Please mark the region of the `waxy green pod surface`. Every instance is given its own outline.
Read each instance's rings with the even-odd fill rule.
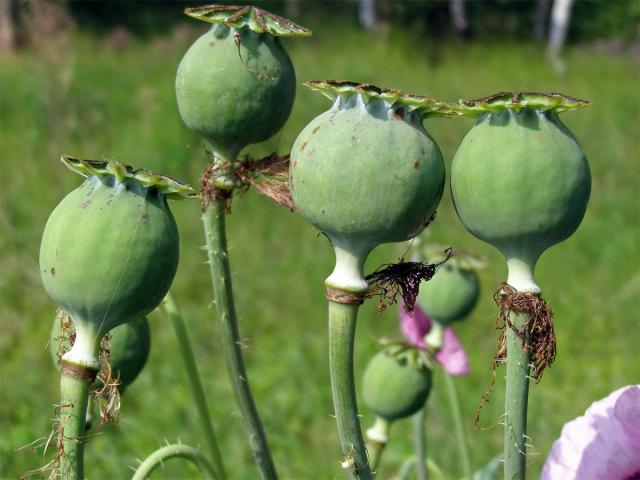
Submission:
[[[481,100],[461,101],[459,108],[462,113],[478,116],[477,123],[464,138],[453,160],[451,176],[451,187],[456,210],[463,224],[474,235],[499,249],[508,261],[510,273],[508,283],[521,291],[540,292],[533,279],[533,269],[538,258],[547,248],[569,237],[582,221],[590,194],[591,178],[585,154],[570,131],[559,119],[557,113],[585,106],[587,102],[558,94],[502,93]]]
[[[383,350],[377,353],[370,361],[365,370],[362,386],[363,399],[367,407],[378,416],[388,421],[392,421],[411,416],[424,406],[431,390],[432,378],[431,370],[419,360],[420,353],[411,349],[398,354],[393,354]]]
[[[135,170],[121,163],[80,160],[65,156],[61,160],[71,169],[87,177],[84,183],[65,197],[50,215],[44,231],[40,252],[40,268],[43,284],[50,297],[71,316],[78,336],[82,338],[67,356],[77,349],[85,349],[81,355],[78,351],[78,363],[97,368],[94,352],[98,351],[100,340],[105,333],[123,323],[152,311],[162,300],[170,287],[178,265],[179,238],[176,224],[167,204],[167,197],[188,197],[193,195],[191,188],[172,179],[143,170]]]
[[[208,6],[186,9],[186,14],[197,19],[213,24],[210,30],[199,38],[189,49],[179,65],[176,80],[176,91],[179,110],[182,118],[187,127],[203,136],[210,144],[216,154],[232,161],[246,145],[263,141],[275,134],[284,124],[290,113],[295,98],[296,82],[294,67],[278,36],[309,36],[311,32],[295,23],[255,7],[219,6]]]
[[[147,317],[142,317],[116,327],[109,332],[110,337],[109,342],[110,361],[113,377],[120,380],[118,387],[121,393],[135,380],[146,364],[149,356],[151,344],[150,328]],[[72,346],[68,340],[58,347],[58,339],[62,334],[60,318],[56,317],[53,324],[49,342],[49,351],[54,364],[58,367],[59,356],[70,350]],[[99,388],[103,385],[98,375],[96,382]]]
[[[299,212],[311,223],[330,238],[335,247],[361,259],[379,244],[402,241],[412,238],[424,228],[432,217],[443,193],[445,178],[445,169],[440,149],[421,125],[425,116],[449,114],[445,106],[428,98],[351,82],[315,81],[305,84],[334,100],[333,106],[310,122],[298,136],[291,151],[290,180],[292,197]],[[354,284],[353,289],[366,289],[366,284]]]

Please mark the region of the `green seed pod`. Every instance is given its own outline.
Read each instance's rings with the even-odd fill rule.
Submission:
[[[290,176],[292,197],[298,211],[311,223],[330,238],[336,251],[336,268],[326,282],[329,287],[361,293],[369,288],[361,270],[370,251],[380,244],[407,240],[420,232],[432,217],[443,193],[445,178],[445,169],[440,149],[422,126],[424,117],[451,114],[446,106],[429,98],[352,82],[314,81],[305,84],[334,100],[333,107],[310,122],[296,139],[291,155]]]
[[[66,362],[95,370],[99,367],[96,357],[103,335],[120,324],[150,312],[160,303],[170,286],[177,269],[179,240],[175,221],[168,207],[167,199],[193,196],[191,188],[172,179],[143,170],[135,170],[121,163],[80,160],[65,156],[61,159],[66,166],[87,178],[85,182],[62,200],[49,217],[44,232],[40,252],[40,268],[43,284],[50,297],[71,316],[76,330],[76,340],[72,349],[62,358]]]
[[[430,393],[432,381],[432,375],[423,358],[423,353],[412,347],[407,347],[399,352],[392,352],[388,349],[378,352],[371,360],[367,366],[364,375],[362,384],[364,401],[367,407],[378,416],[390,422],[413,415],[423,407]]]
[[[255,7],[247,6],[215,6],[185,9],[187,15],[213,24],[212,28],[195,42],[186,53],[179,66],[176,81],[177,102],[181,116],[187,127],[203,136],[210,144],[216,154],[232,161],[246,145],[263,141],[275,134],[284,124],[290,113],[295,97],[296,79],[293,65],[278,36],[309,36],[310,31],[288,20]]]
[[[422,284],[419,292],[417,301],[420,307],[431,319],[444,326],[463,319],[471,312],[477,303],[480,291],[480,284],[477,269],[484,267],[484,262],[475,256],[455,250],[454,256],[448,259],[446,263],[441,266],[430,280]],[[431,245],[425,245],[420,248],[419,254],[420,260],[427,260],[438,263],[444,259],[442,255],[443,248]]]
[[[118,326],[109,332],[110,338],[108,344],[109,348],[110,360],[113,376],[119,378],[120,382],[118,386],[120,393],[124,393],[125,389],[135,380],[144,367],[149,357],[151,342],[150,329],[147,317],[144,316]],[[74,330],[73,325],[67,334],[63,334],[61,319],[56,315],[52,328],[49,343],[49,352],[54,363],[57,367],[61,356],[72,348],[70,338],[73,338]],[[98,389],[102,386],[99,375],[96,379]]]
[[[587,102],[558,94],[502,93],[480,100],[460,102],[461,113],[479,116],[476,124],[466,136],[459,147],[452,164],[451,187],[456,210],[463,224],[474,235],[499,249],[507,260],[509,271],[508,283],[521,292],[539,293],[541,289],[534,283],[533,272],[538,258],[549,247],[569,237],[582,221],[590,194],[591,177],[585,154],[570,131],[558,118],[557,113],[586,106]]]

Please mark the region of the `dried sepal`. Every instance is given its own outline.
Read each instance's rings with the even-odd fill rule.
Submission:
[[[309,36],[313,33],[308,29],[290,20],[254,6],[212,5],[196,7],[185,9],[184,13],[191,17],[205,22],[223,24],[231,28],[240,29],[246,27],[258,33],[266,33],[275,36],[304,37]]]
[[[459,99],[458,104],[451,107],[461,115],[474,116],[479,116],[485,113],[495,113],[500,112],[506,109],[513,109],[517,111],[527,108],[535,109],[541,111],[553,111],[557,113],[583,108],[591,104],[589,101],[579,99],[559,93],[519,92],[500,92],[483,98],[470,100]]]
[[[308,87],[321,93],[332,100],[336,100],[339,96],[343,100],[355,95],[360,95],[366,103],[374,99],[384,100],[393,110],[405,109],[409,112],[416,112],[423,118],[435,116],[449,117],[459,115],[447,103],[441,102],[427,96],[408,93],[395,89],[381,88],[371,84],[363,84],[351,81],[333,80],[314,80],[303,83]]]
[[[172,199],[194,198],[197,196],[193,189],[189,185],[164,175],[158,174],[149,170],[143,169],[136,169],[126,164],[117,161],[85,160],[75,158],[68,155],[62,155],[61,160],[63,164],[73,171],[85,177],[106,177],[111,176],[115,178],[117,182],[121,182],[126,179],[130,179],[139,183],[146,188],[155,188],[160,194]]]

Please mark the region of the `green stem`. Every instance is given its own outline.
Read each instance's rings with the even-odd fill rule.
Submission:
[[[505,480],[524,480],[526,465],[526,429],[530,363],[531,355],[529,348],[523,348],[523,341],[512,328],[507,328],[506,393],[505,397],[504,436],[504,472]],[[527,319],[527,314],[510,312],[510,321],[516,329],[521,330]]]
[[[373,478],[370,470],[360,425],[356,400],[353,366],[353,357],[355,330],[358,305],[337,303],[329,300],[329,353],[331,382],[333,401],[340,439],[344,456],[343,466],[349,469],[355,479],[369,480]]]
[[[409,476],[409,474],[416,463],[416,457],[412,456],[403,462],[396,476],[397,480],[406,480]],[[433,480],[447,480],[444,474],[440,468],[435,462],[430,459],[427,459],[427,468],[430,475]]]
[[[206,480],[212,480],[218,478],[213,468],[202,453],[196,449],[186,445],[175,444],[168,445],[157,450],[147,457],[136,470],[131,480],[144,480],[149,477],[153,470],[167,460],[174,457],[183,458],[195,464]]]
[[[416,466],[417,470],[417,475],[419,480],[427,480],[429,477],[426,465],[427,459],[426,428],[426,424],[427,406],[426,405],[414,416],[415,444],[415,450],[417,462]]]
[[[206,441],[209,448],[215,471],[215,478],[220,479],[225,479],[226,475],[221,454],[210,415],[206,398],[200,377],[186,326],[170,291],[165,298],[164,307],[168,316],[172,323],[176,337],[177,338],[194,399],[201,421]]]
[[[262,424],[252,397],[244,365],[233,297],[232,286],[227,248],[225,224],[225,199],[212,199],[207,203],[202,216],[206,240],[206,246],[222,341],[228,373],[244,424],[247,430],[255,462],[263,479],[276,479],[277,475]]]
[[[64,450],[60,464],[60,472],[62,480],[84,480],[84,461],[85,425],[90,383],[86,380],[62,373],[60,386],[61,396],[59,413],[60,419],[60,427],[63,431],[63,446]]]
[[[465,480],[472,480],[473,474],[468,446],[467,444],[458,393],[454,377],[445,372],[444,371],[445,382],[450,406],[453,418],[455,433],[461,458]]]

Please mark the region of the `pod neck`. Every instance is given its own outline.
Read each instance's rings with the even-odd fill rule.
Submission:
[[[426,349],[431,351],[438,352],[442,349],[443,343],[444,330],[442,324],[436,320],[432,319],[431,329],[424,337],[424,343]]]
[[[515,257],[507,257],[508,276],[507,283],[518,291],[520,292],[537,294],[541,293],[541,289],[536,283],[534,277],[534,271],[537,260],[527,260]]]
[[[370,287],[364,277],[364,264],[368,256],[372,249],[371,245],[359,245],[355,246],[337,242],[332,240],[336,259],[335,267],[332,273],[324,282],[327,287],[348,292],[359,293],[366,293]]]
[[[386,445],[389,441],[389,434],[391,426],[391,422],[383,417],[376,416],[375,421],[373,426],[366,431],[367,440],[376,442],[382,446]]]
[[[83,320],[71,317],[75,328],[75,339],[72,348],[62,356],[62,361],[68,363],[81,367],[93,370],[99,370],[100,366],[98,359],[101,341],[104,334],[99,332],[91,323]]]

